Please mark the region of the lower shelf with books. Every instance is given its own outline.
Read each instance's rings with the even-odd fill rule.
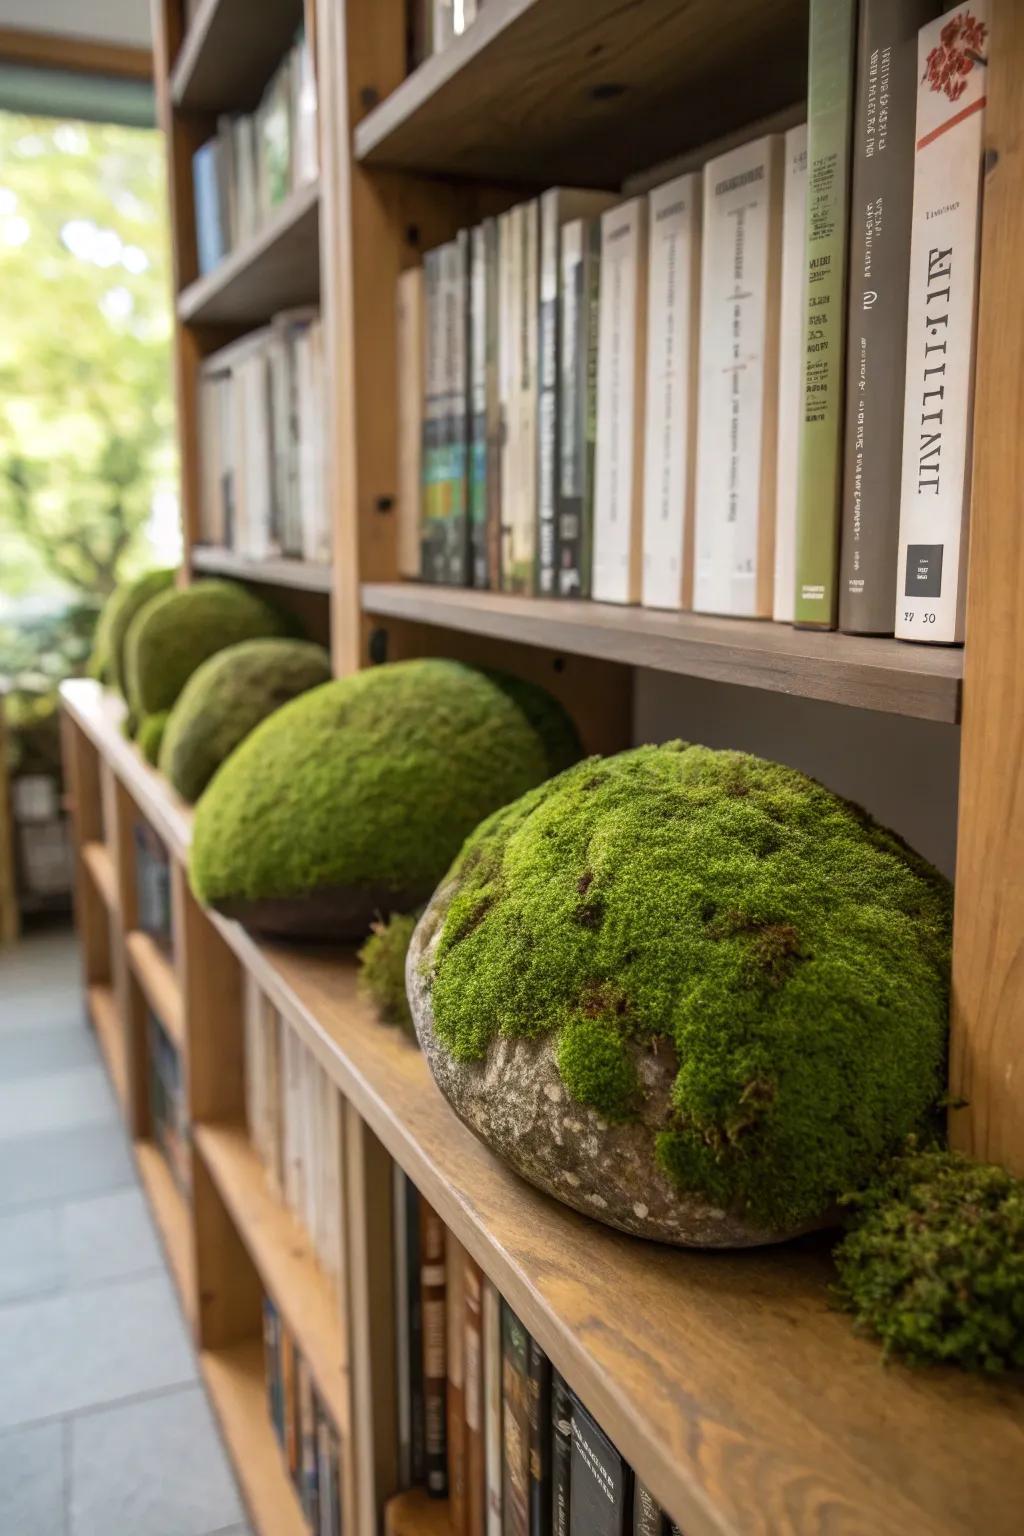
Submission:
[[[200,1355],[200,1368],[255,1529],[266,1536],[309,1536],[300,1501],[287,1473],[267,1407],[263,1342],[258,1338],[218,1350],[203,1350]]]
[[[195,1297],[194,1262],[190,1217],[186,1200],[174,1179],[163,1153],[154,1141],[144,1140],[135,1143],[134,1151],[138,1169],[186,1316],[194,1322]]]
[[[171,955],[150,933],[135,929],[126,935],[125,943],[129,964],[148,1004],[159,1018],[178,1051],[184,1049],[185,1031],[183,1004],[180,986]]]
[[[199,544],[192,547],[190,556],[193,569],[206,574],[217,574],[269,585],[328,594],[332,587],[333,576],[330,564],[287,557],[277,557],[257,560],[220,546]]]

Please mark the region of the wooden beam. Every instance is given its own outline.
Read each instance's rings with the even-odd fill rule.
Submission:
[[[81,36],[0,26],[0,61],[28,66],[127,79],[150,80],[153,76],[153,56],[151,50]]]

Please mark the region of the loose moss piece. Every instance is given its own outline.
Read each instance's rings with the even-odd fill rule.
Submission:
[[[137,729],[135,740],[146,761],[155,767],[158,763],[162,744],[169,717],[169,711],[161,711],[143,718]]]
[[[859,1322],[881,1340],[886,1350],[918,1363],[941,1362],[987,1373],[1024,1367],[1024,1184],[996,1166],[976,1164],[956,1152],[911,1149],[853,1201],[854,1227],[836,1250],[842,1300]]]
[[[128,629],[135,616],[151,599],[172,586],[175,576],[174,569],[156,569],[130,582],[119,585],[107,600],[98,618],[89,670],[90,675],[124,693],[124,647]]]
[[[359,990],[376,1008],[383,1023],[400,1025],[411,1033],[413,1026],[405,985],[405,965],[408,948],[419,913],[408,915],[395,913],[389,920],[375,923],[371,934],[359,951]]]
[[[131,710],[140,717],[170,709],[193,672],[204,660],[227,647],[251,639],[286,635],[291,627],[285,617],[256,594],[234,582],[209,580],[153,597],[136,616],[129,629],[125,649],[127,694]]]
[[[558,1063],[568,1095],[612,1118],[638,1114],[636,1075],[644,1052],[674,1051],[679,1070],[657,1134],[657,1160],[677,1186],[777,1230],[819,1219],[922,1122],[942,1088],[947,1027],[952,892],[941,875],[860,810],[794,770],[749,756],[672,743],[579,764],[491,817],[470,837],[449,876],[455,888],[434,957],[431,997],[436,1035],[457,1061],[480,1060],[496,1036],[555,1036]]]
[[[258,723],[285,703],[331,678],[330,660],[324,648],[308,642],[285,639],[258,639],[227,647],[201,664],[189,679],[172,709],[160,754],[160,767],[177,791],[189,802],[196,801],[219,766]]]

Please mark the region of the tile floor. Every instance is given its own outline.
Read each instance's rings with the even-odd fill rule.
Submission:
[[[198,1377],[196,1363],[93,1036],[83,1021],[77,950],[70,934],[35,935],[11,950],[0,950],[0,1536],[248,1536],[243,1509]]]

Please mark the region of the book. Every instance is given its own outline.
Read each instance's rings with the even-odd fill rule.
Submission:
[[[497,585],[500,590],[511,590],[512,516],[516,480],[515,469],[513,404],[515,381],[515,347],[512,340],[517,335],[518,293],[515,277],[514,209],[498,216],[498,258],[497,375],[499,457],[499,516]]]
[[[570,1536],[627,1536],[631,1513],[631,1471],[612,1443],[574,1395],[572,1401],[572,1434]]]
[[[402,1488],[417,1486],[426,1481],[422,1308],[420,1269],[420,1197],[417,1189],[398,1164],[392,1164],[393,1185],[392,1200],[394,1283],[396,1318],[396,1384],[399,1482]]]
[[[558,594],[563,597],[589,597],[591,592],[601,241],[600,217],[570,220],[562,228],[560,294],[563,334],[561,350],[558,410],[559,452],[558,529]]]
[[[468,335],[470,254],[469,230],[460,230],[455,240],[444,247],[444,299],[445,445],[445,510],[446,582],[464,587],[470,579],[470,533],[468,517],[469,419]]]
[[[427,1490],[431,1497],[444,1498],[448,1492],[446,1434],[446,1386],[447,1378],[445,1230],[440,1218],[421,1196],[419,1200],[419,1240],[426,1481]]]
[[[515,1313],[503,1300],[501,1305],[503,1358],[502,1419],[503,1454],[502,1482],[503,1536],[530,1536],[529,1408],[528,1403],[528,1334]]]
[[[298,1487],[306,1521],[311,1531],[316,1531],[319,1524],[319,1489],[316,1434],[316,1413],[312,1380],[307,1362],[301,1357],[298,1362],[298,1391],[300,1434],[300,1474]]]
[[[296,1483],[300,1467],[299,1423],[297,1391],[297,1355],[293,1339],[287,1329],[280,1328],[280,1337],[283,1431],[283,1445],[286,1464],[293,1483]]]
[[[503,426],[501,388],[501,323],[499,309],[499,221],[491,216],[483,221],[485,285],[484,391],[485,395],[486,465],[486,587],[494,589],[500,587],[502,523],[502,438]]]
[[[449,1519],[453,1536],[468,1536],[468,1514],[466,1478],[465,1357],[465,1252],[450,1230],[445,1229],[447,1382],[446,1391],[446,1428]]]
[[[701,179],[693,173],[673,179],[649,194],[649,256],[647,334],[646,424],[644,484],[642,602],[648,606],[671,609],[689,608],[692,604],[697,402],[699,374]]]
[[[632,1536],[665,1536],[668,1526],[665,1516],[649,1491],[638,1478],[634,1482],[632,1525]]]
[[[552,1507],[551,1522],[552,1536],[569,1536],[571,1484],[572,1428],[571,1424],[572,1406],[569,1389],[559,1373],[552,1369],[551,1378],[552,1478]]]
[[[891,634],[894,628],[903,440],[903,397],[891,384],[905,371],[918,73],[918,30],[937,13],[935,0],[861,0],[858,27],[848,298],[845,452],[840,538],[839,629],[852,633]]]
[[[527,1345],[529,1449],[529,1503],[531,1536],[550,1536],[552,1523],[551,1436],[551,1365],[542,1349],[532,1336],[528,1336]]]
[[[704,170],[700,348],[700,386],[695,513],[694,608],[698,611],[759,618],[771,617],[774,591],[774,555],[784,143],[780,135],[767,135],[709,161]]]
[[[811,0],[809,37],[807,307],[805,331],[804,398],[799,457],[794,623],[810,627],[835,628],[837,613],[839,504],[841,495],[844,410],[847,263],[856,0]]]
[[[489,586],[488,509],[489,448],[491,440],[488,433],[487,390],[488,264],[484,225],[478,225],[471,230],[469,291],[470,299],[469,352],[469,442],[467,472],[467,506],[470,558],[469,576],[471,585],[481,590]]]
[[[535,200],[512,208],[508,228],[506,318],[508,411],[507,426],[507,473],[503,475],[503,540],[502,589],[528,595],[535,591],[537,394],[538,270],[538,207]]]
[[[262,1304],[263,1324],[264,1368],[268,1412],[279,1442],[284,1443],[283,1401],[281,1384],[280,1339],[280,1325],[277,1311],[270,1298],[264,1295]]]
[[[466,1468],[466,1528],[470,1536],[485,1536],[487,1517],[483,1332],[483,1300],[484,1278],[478,1264],[465,1253],[463,1282],[464,1300],[464,1369]]]
[[[643,526],[643,464],[647,269],[647,198],[634,197],[605,212],[601,218],[601,281],[600,288],[592,596],[599,601],[634,603],[640,600]]]
[[[214,270],[227,253],[229,246],[228,232],[223,228],[219,168],[221,147],[215,137],[201,146],[192,156],[192,174],[198,269],[200,275],[206,275]]]
[[[918,49],[918,89],[899,540],[896,633],[899,638],[954,643],[963,639],[970,478],[984,124],[989,33],[986,4],[977,3],[966,9],[957,8],[920,30]]]
[[[443,247],[425,253],[423,265],[424,277],[424,320],[425,376],[423,414],[422,473],[423,481],[420,528],[421,552],[421,575],[429,582],[444,582],[447,577],[447,519],[446,490],[447,470],[445,440],[446,386],[444,359],[444,295],[445,257]]]
[[[484,1379],[484,1447],[486,1488],[486,1536],[503,1536],[503,1369],[502,1302],[496,1287],[486,1277],[483,1282],[482,1339]]]
[[[780,622],[793,622],[796,560],[796,523],[801,420],[803,407],[804,317],[806,312],[807,266],[807,127],[804,123],[786,132],[784,152],[783,237],[781,276],[776,493],[775,570],[772,618]]]
[[[424,268],[418,265],[400,274],[397,286],[396,314],[398,479],[396,534],[398,574],[403,578],[416,579],[421,573],[420,546],[420,516],[423,434],[424,374]]]

